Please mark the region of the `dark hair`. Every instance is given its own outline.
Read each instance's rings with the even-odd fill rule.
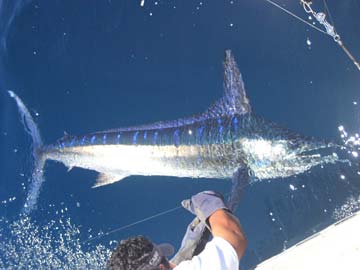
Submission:
[[[149,256],[150,256],[153,249],[153,246],[152,242],[143,236],[138,236],[132,237],[126,240],[122,240],[117,247],[113,252],[108,262],[107,266],[109,270],[135,270],[145,262],[147,261]]]

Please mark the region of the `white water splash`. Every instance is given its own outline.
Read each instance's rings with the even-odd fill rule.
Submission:
[[[340,125],[338,128],[339,133],[340,131],[340,136],[346,148],[349,148],[348,153],[354,155],[352,156],[357,157],[357,152],[360,151],[360,137],[359,133],[354,133],[352,134],[348,133],[344,127],[345,126]]]
[[[350,196],[342,206],[336,208],[332,214],[332,217],[337,220],[343,219],[344,218],[360,210],[360,196],[357,197],[357,198],[354,196]]]
[[[338,126],[338,130],[340,134],[341,139],[343,142],[343,150],[346,150],[349,155],[357,160],[359,158],[360,144],[360,137],[359,133],[355,132],[348,132],[343,125]],[[334,219],[339,220],[344,218],[360,210],[360,195],[353,195],[348,197],[345,203],[341,206],[336,208],[333,213],[332,216]],[[340,178],[341,180],[345,180],[346,176],[341,173]],[[357,105],[356,100],[352,104]],[[360,171],[357,171],[357,174],[360,175]]]
[[[69,218],[56,221],[52,221],[44,225],[38,225],[28,216],[23,215],[18,219],[12,222],[2,218],[0,220],[0,269],[105,269],[111,251],[102,245],[93,246],[85,251],[79,238],[80,234],[79,228],[72,224]]]

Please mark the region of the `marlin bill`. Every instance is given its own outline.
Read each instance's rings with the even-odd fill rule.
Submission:
[[[339,161],[338,155],[332,153],[320,154],[320,149],[329,149],[337,146],[335,144],[300,135],[258,116],[253,112],[245,90],[244,83],[232,53],[229,50],[225,52],[223,96],[204,112],[197,115],[172,121],[157,122],[152,124],[108,130],[79,136],[67,135],[50,145],[44,145],[38,128],[25,105],[14,92],[9,91],[10,96],[15,99],[26,131],[31,135],[33,143],[34,170],[23,212],[28,213],[35,208],[41,186],[44,181],[43,170],[46,160],[54,160],[62,163],[69,168],[79,167],[100,172],[94,187],[111,184],[132,175],[189,177],[200,178],[233,179],[232,202],[235,208],[239,183],[245,179],[250,182],[266,179],[284,178],[306,172],[315,166]]]

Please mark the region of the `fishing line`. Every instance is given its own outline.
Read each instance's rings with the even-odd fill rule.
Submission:
[[[107,232],[103,234],[88,238],[87,240],[80,242],[80,244],[84,244],[90,242],[94,240],[99,239],[114,233],[117,232],[121,231],[136,225],[164,215],[168,214],[177,210],[183,208],[183,206],[178,206],[161,212],[156,214],[142,219],[128,224],[112,230]],[[250,183],[247,183],[242,186],[243,190],[246,186],[250,185]],[[229,193],[225,193],[225,196],[227,196],[232,192],[227,192]]]
[[[308,22],[295,14],[287,9],[274,2],[270,0],[264,0],[267,2],[283,11],[293,17],[304,23],[320,32],[324,34],[328,34],[325,31],[314,25]]]
[[[283,11],[289,15],[304,23],[322,33],[331,36],[334,40],[343,50],[360,72],[360,64],[355,58],[350,51],[346,48],[339,35],[335,30],[334,23],[329,10],[326,0],[323,0],[325,9],[329,16],[330,20],[332,24],[327,21],[325,13],[321,12],[316,12],[312,9],[311,5],[311,1],[299,0],[303,7],[306,13],[311,14],[319,23],[325,27],[325,31],[301,18],[292,12],[276,3],[271,0],[264,0],[267,2]]]
[[[323,0],[325,10],[330,19],[330,21],[334,27],[335,29],[335,24],[329,9],[327,4],[326,0]]]
[[[121,231],[127,228],[129,228],[133,226],[150,220],[172,212],[182,208],[182,206],[179,206],[172,208],[153,215],[145,218],[126,225],[120,227],[107,232],[107,233],[92,237],[91,237],[86,240],[81,242],[80,244],[87,243],[94,240],[99,239],[114,233],[117,232]]]
[[[332,37],[333,37],[334,41],[339,45],[354,64],[358,69],[360,72],[360,65],[359,63],[351,53],[345,46],[341,39],[339,34],[336,32],[335,28],[326,0],[323,0],[325,7],[325,9],[329,15],[331,22],[332,20],[332,24],[331,24],[326,20],[326,16],[325,13],[321,12],[316,12],[312,9],[311,5],[311,1],[300,0],[300,2],[303,6],[305,12],[310,14],[321,24],[325,27],[326,31],[326,33]]]
[[[88,238],[88,239],[81,242],[79,243],[82,244],[87,243],[92,241],[95,240],[100,239],[113,233],[118,232],[136,225],[164,215],[168,214],[177,210],[183,208],[183,206],[179,206],[172,208],[153,215],[137,221],[131,223],[112,230],[100,235]],[[242,186],[243,190],[246,186],[250,185],[250,183],[245,183],[247,184],[243,184]],[[227,192],[229,193],[224,194],[224,196],[228,196],[231,192]]]

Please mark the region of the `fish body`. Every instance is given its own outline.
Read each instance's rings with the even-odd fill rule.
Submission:
[[[185,177],[230,178],[234,171],[239,165],[241,161],[235,151],[235,135],[233,128],[230,124],[231,118],[227,119],[225,117],[217,119],[221,124],[211,119],[198,121],[191,124],[178,125],[173,127],[148,129],[129,130],[102,132],[90,134],[83,136],[73,136],[62,139],[48,148],[45,154],[47,158],[59,161],[70,167],[79,167],[96,170],[104,175],[112,176],[113,181],[118,180],[130,175],[155,175]]]
[[[319,155],[306,155],[306,152],[332,146],[324,142],[317,142],[310,138],[303,137],[260,118],[250,113],[246,115],[235,114],[214,119],[201,119],[185,125],[180,122],[175,127],[155,128],[149,128],[145,129],[134,127],[129,130],[117,130],[94,133],[81,136],[67,136],[45,150],[46,159],[51,159],[64,163],[68,168],[79,167],[94,170],[101,173],[95,186],[110,184],[131,175],[150,175],[201,178],[230,179],[238,168],[247,167],[256,180],[267,179],[290,176],[304,172],[316,165],[337,160],[335,156],[330,156],[325,159]]]
[[[70,168],[79,167],[96,171],[100,173],[95,186],[100,186],[113,183],[132,175],[149,175],[201,178],[229,179],[236,180],[234,175],[241,175],[241,179],[247,177],[253,181],[264,179],[282,178],[302,173],[317,165],[337,162],[338,156],[331,154],[321,155],[318,150],[333,148],[333,144],[300,135],[269,121],[267,121],[253,113],[247,96],[242,78],[235,61],[230,51],[226,51],[226,56],[224,64],[224,95],[203,113],[198,115],[172,121],[162,122],[147,125],[116,129],[88,134],[81,136],[71,136],[67,135],[51,145],[46,146],[42,144],[40,133],[30,114],[21,100],[13,92],[9,93],[16,100],[21,116],[25,119],[27,131],[33,137],[35,166],[33,181],[26,204],[27,209],[31,209],[35,206],[41,184],[44,180],[43,173],[43,167],[47,159],[58,161]]]

